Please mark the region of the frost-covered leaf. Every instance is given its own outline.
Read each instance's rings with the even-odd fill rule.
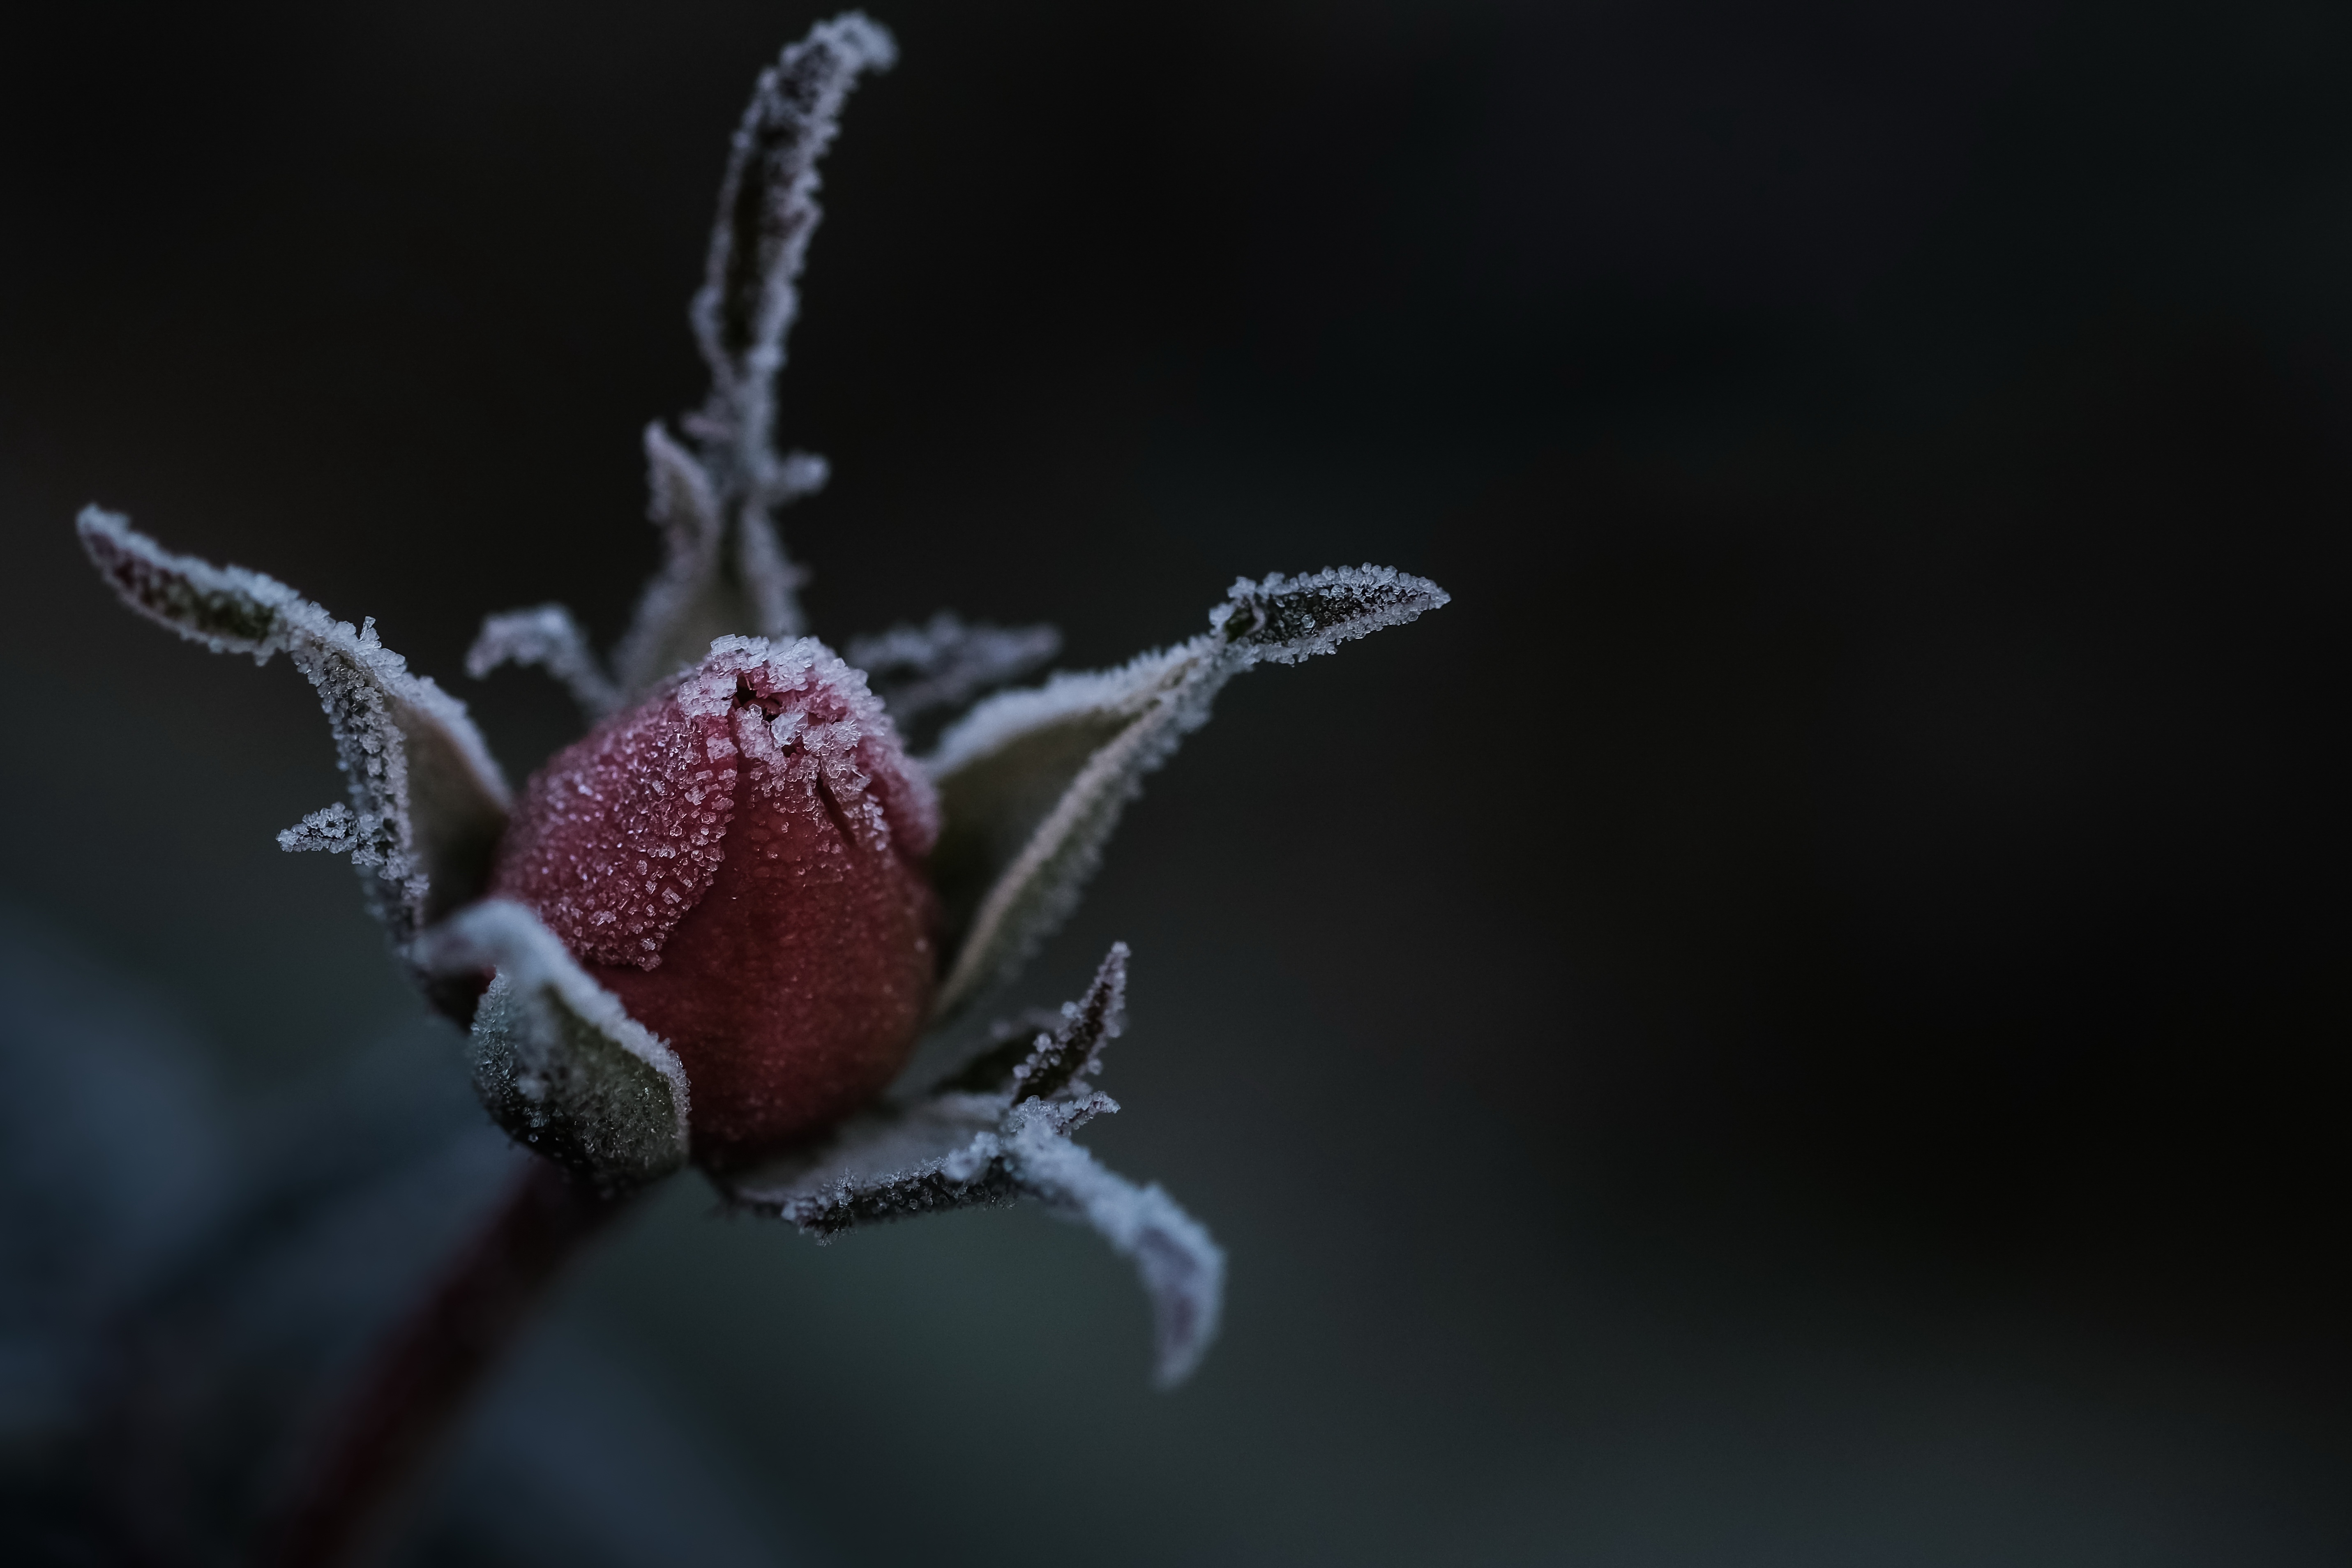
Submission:
[[[688,1156],[689,1091],[683,1068],[668,1046],[630,1017],[618,999],[593,981],[531,910],[507,900],[481,901],[420,936],[415,959],[428,973],[455,978],[496,971],[476,1011],[471,1036],[476,1089],[494,1119],[519,1141],[614,1190],[640,1185],[679,1167]]]
[[[867,672],[871,685],[904,733],[915,722],[935,713],[961,709],[984,693],[1029,674],[1050,661],[1061,648],[1059,631],[1047,624],[1005,629],[984,624],[968,625],[951,612],[940,611],[923,626],[902,625],[882,634],[852,639],[845,654],[849,663]]]
[[[1182,1382],[1199,1364],[1219,1327],[1224,1271],[1224,1255],[1204,1228],[1155,1184],[1139,1187],[1108,1169],[1055,1128],[1047,1102],[1031,1102],[1008,1113],[1000,1155],[1019,1189],[1093,1229],[1118,1253],[1134,1263],[1152,1307],[1155,1333],[1155,1383],[1165,1389]]]
[[[724,1194],[738,1205],[774,1215],[825,1242],[854,1227],[966,1207],[996,1206],[1025,1194],[1089,1226],[1136,1265],[1154,1308],[1157,1380],[1163,1388],[1181,1381],[1197,1363],[1216,1330],[1222,1295],[1223,1256],[1205,1231],[1156,1185],[1139,1188],[1100,1165],[1068,1135],[1118,1103],[1083,1082],[1098,1067],[1101,1046],[1121,1031],[1129,951],[1116,943],[1083,997],[1045,1016],[1054,1026],[1017,1035],[967,1066],[926,1097],[870,1110],[844,1124],[825,1142],[721,1182]]]
[[[569,610],[558,603],[488,616],[466,658],[467,672],[478,680],[502,664],[538,665],[566,687],[584,713],[592,720],[602,717],[619,706],[619,693]]]
[[[215,651],[247,653],[260,663],[283,651],[319,691],[351,790],[350,848],[373,906],[399,946],[425,925],[479,896],[509,807],[509,793],[462,705],[380,643],[371,620],[355,628],[265,574],[168,553],[120,516],[91,506],[79,515],[78,531],[94,563],[129,606]],[[313,847],[317,830],[296,829],[297,847]]]
[[[774,450],[774,386],[798,307],[797,280],[818,218],[816,163],[835,133],[840,109],[860,72],[891,66],[896,47],[887,31],[854,11],[818,24],[761,76],[735,137],[709,247],[706,280],[689,312],[713,382],[704,406],[683,422],[692,451],[655,425],[646,431],[651,518],[663,531],[667,562],[640,601],[633,625],[614,654],[614,671],[623,700],[640,696],[675,671],[697,662],[716,637],[743,634],[791,640],[805,629],[795,595],[802,575],[784,552],[773,521],[775,510],[824,486],[828,468],[820,456]]]
[[[860,13],[850,12],[817,24],[762,74],[735,136],[709,247],[706,282],[691,306],[696,333],[715,384],[706,418],[728,461],[713,467],[744,471],[720,477],[761,493],[787,476],[768,471],[774,380],[784,360],[784,340],[798,312],[797,283],[812,233],[821,217],[816,164],[836,132],[839,112],[859,73],[894,65],[897,47],[887,32]]]
[[[1261,662],[1293,663],[1444,605],[1449,595],[1426,580],[1369,565],[1236,583],[1227,601],[1210,613],[1211,631],[1171,649],[1144,655],[1117,670],[1056,676],[1041,688],[1003,693],[983,702],[949,730],[926,764],[940,789],[946,824],[931,865],[945,912],[950,959],[935,1013],[949,1019],[1013,974],[1070,911],[1126,805],[1139,792],[1141,780],[1208,718],[1214,695],[1231,677]]]
[[[1064,1004],[1059,1013],[1036,1015],[1037,1026],[1009,1029],[938,1086],[942,1090],[987,1093],[1010,1092],[1013,1103],[1059,1094],[1080,1076],[1099,1071],[1101,1047],[1123,1030],[1129,948],[1124,942],[1115,942],[1082,1000]]]

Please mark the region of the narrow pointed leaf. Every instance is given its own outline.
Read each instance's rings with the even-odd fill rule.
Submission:
[[[709,251],[707,281],[691,306],[697,337],[713,375],[713,395],[705,416],[717,428],[729,460],[718,466],[740,469],[750,489],[763,491],[777,475],[767,474],[774,380],[784,361],[784,341],[798,313],[797,282],[811,236],[820,218],[816,164],[836,132],[839,113],[859,73],[894,65],[897,48],[888,33],[860,13],[850,12],[817,24],[762,74],[735,136]]]
[[[1007,1117],[999,1156],[1017,1189],[1086,1224],[1135,1266],[1152,1308],[1155,1333],[1155,1383],[1164,1389],[1181,1383],[1196,1368],[1218,1331],[1226,1260],[1209,1233],[1155,1184],[1140,1188],[1106,1168],[1055,1127],[1048,1101],[1016,1107]]]
[[[1064,1005],[1058,1013],[1036,1012],[1031,1027],[1009,1027],[937,1086],[943,1090],[1009,1094],[1012,1104],[1060,1094],[1083,1075],[1099,1071],[1101,1047],[1123,1030],[1129,949],[1124,942],[1115,942],[1083,999]]]
[[[896,48],[887,31],[853,11],[816,25],[761,75],[735,137],[709,251],[707,276],[689,313],[713,382],[704,406],[683,423],[695,448],[688,452],[656,425],[646,432],[652,520],[663,530],[667,562],[642,598],[632,626],[613,657],[623,700],[642,696],[669,675],[698,661],[718,636],[746,635],[789,640],[805,630],[795,593],[802,577],[783,549],[773,521],[776,509],[824,487],[828,474],[824,458],[805,453],[778,454],[773,444],[774,389],[798,306],[797,280],[818,218],[816,164],[835,133],[840,110],[860,73],[893,64]]]
[[[776,1215],[825,1242],[853,1228],[961,1208],[1001,1205],[1024,1194],[1088,1226],[1135,1264],[1153,1308],[1156,1382],[1166,1388],[1189,1376],[1216,1332],[1225,1260],[1208,1233],[1158,1186],[1139,1187],[1101,1166],[1069,1136],[1097,1116],[1118,1112],[1118,1102],[1083,1084],[1104,1043],[1120,1030],[1129,952],[1122,943],[1114,945],[1084,997],[1066,1005],[1027,1041],[1025,1056],[984,1058],[930,1095],[908,1104],[887,1104],[850,1121],[820,1145],[799,1151],[756,1170],[720,1178],[721,1190],[733,1205]]]
[[[479,680],[502,664],[538,665],[566,687],[584,714],[592,720],[603,717],[619,706],[619,693],[570,611],[558,603],[488,616],[466,658],[467,673]]]
[[[351,791],[351,851],[373,906],[400,946],[418,929],[479,895],[510,804],[508,790],[463,706],[381,644],[371,620],[356,629],[275,580],[259,574],[168,553],[121,517],[93,507],[80,514],[78,531],[94,563],[129,606],[213,650],[248,653],[260,663],[283,651],[320,692]]]
[[[1228,600],[1210,613],[1211,631],[1171,650],[1145,655],[1117,670],[1057,676],[1043,687],[992,697],[948,731],[927,764],[940,791],[946,826],[931,863],[945,915],[950,958],[935,1011],[942,1021],[955,1016],[1016,971],[1074,907],[1125,806],[1189,732],[1207,721],[1216,692],[1234,675],[1261,662],[1294,663],[1382,627],[1402,624],[1449,599],[1434,584],[1385,568],[1368,566],[1236,583]]]
[[[883,634],[853,639],[845,652],[849,663],[864,670],[903,734],[911,735],[910,726],[938,714],[961,710],[986,692],[1028,675],[1051,661],[1062,646],[1057,628],[1045,625],[1009,628],[964,622],[951,612],[940,611],[923,626],[899,626]]]
[[[473,906],[420,936],[414,952],[419,966],[437,977],[458,979],[495,972],[476,1012],[471,1037],[475,1087],[492,1118],[520,1142],[615,1191],[644,1184],[679,1167],[688,1153],[689,1089],[683,1068],[668,1046],[630,1017],[617,998],[595,983],[530,910],[507,900],[490,900]]]

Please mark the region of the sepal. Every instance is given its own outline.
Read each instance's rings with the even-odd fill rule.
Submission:
[[[1042,687],[1003,693],[985,700],[947,731],[925,764],[940,789],[946,825],[931,865],[945,915],[949,959],[934,1016],[950,1020],[1013,975],[1074,907],[1125,806],[1186,735],[1207,721],[1214,696],[1232,677],[1261,662],[1294,663],[1446,604],[1449,595],[1426,580],[1370,565],[1236,583],[1226,602],[1209,613],[1212,630],[1174,648],[1144,655],[1116,670],[1057,676]]]
[[[854,638],[844,652],[849,663],[866,671],[873,688],[903,733],[910,733],[910,726],[938,714],[960,710],[987,692],[1028,675],[1051,661],[1061,647],[1060,633],[1049,624],[1008,628],[964,622],[951,611],[940,611],[923,626],[899,625],[882,634]]]
[[[470,1037],[474,1087],[492,1119],[520,1142],[614,1192],[638,1187],[678,1169],[689,1153],[689,1087],[681,1063],[667,1045],[629,1016],[618,999],[593,981],[531,910],[507,900],[481,901],[419,936],[413,959],[426,973],[450,981],[491,974],[475,1014]]]
[[[167,552],[119,515],[90,506],[78,519],[78,531],[93,563],[129,607],[215,651],[247,653],[261,664],[283,651],[319,691],[349,784],[352,821],[324,836],[320,813],[294,831],[294,847],[341,847],[351,851],[372,905],[400,947],[425,925],[480,895],[509,808],[510,795],[464,707],[382,645],[371,618],[356,629],[266,574]]]
[[[928,1096],[855,1117],[824,1143],[725,1181],[722,1191],[737,1205],[776,1215],[825,1242],[852,1228],[958,1208],[996,1206],[1025,1195],[1088,1226],[1135,1265],[1153,1309],[1156,1383],[1165,1388],[1181,1382],[1195,1368],[1217,1331],[1225,1259],[1207,1231],[1156,1184],[1141,1188],[1103,1167],[1069,1138],[1073,1131],[1119,1106],[1083,1080],[1098,1067],[1101,1047],[1120,1029],[1128,951],[1116,943],[1085,997],[1062,1008],[1058,1026],[976,1059]]]
[[[465,660],[468,675],[479,680],[502,664],[538,665],[565,687],[586,717],[593,721],[612,712],[620,705],[620,692],[596,656],[584,633],[565,605],[553,603],[488,616]]]

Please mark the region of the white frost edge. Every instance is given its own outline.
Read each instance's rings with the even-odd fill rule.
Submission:
[[[681,1062],[667,1044],[629,1016],[619,999],[593,981],[558,939],[529,907],[509,900],[492,899],[475,903],[419,935],[411,947],[412,962],[429,975],[452,976],[495,967],[520,991],[551,990],[567,1008],[625,1051],[658,1073],[669,1087],[677,1118],[677,1148],[683,1152],[689,1149],[689,1084]]]
[[[92,505],[77,519],[78,533],[121,600],[133,611],[215,652],[248,652],[259,665],[284,651],[319,693],[352,788],[364,808],[357,817],[388,824],[394,832],[392,859],[362,861],[399,889],[408,921],[420,920],[428,892],[408,788],[408,743],[395,709],[404,707],[442,734],[488,800],[501,812],[511,811],[512,795],[464,706],[427,678],[413,675],[402,656],[382,645],[371,616],[356,628],[274,578],[236,566],[217,567],[197,557],[173,554],[131,527],[128,517]],[[199,592],[245,600],[271,613],[271,629],[259,638],[226,637],[198,629],[147,603],[112,581],[107,557],[130,559],[155,578],[181,580]],[[373,704],[353,702],[327,658],[340,655],[374,692]]]
[[[564,605],[553,603],[488,616],[466,657],[466,671],[476,679],[483,679],[500,665],[539,666],[566,688],[583,712],[593,719],[605,716],[620,705],[620,694],[597,658],[583,630]]]
[[[1451,595],[1431,580],[1369,563],[1356,567],[1334,567],[1292,577],[1276,572],[1260,580],[1236,578],[1225,604],[1209,612],[1212,627],[1222,627],[1234,610],[1258,598],[1269,599],[1336,589],[1350,595],[1364,607],[1361,613],[1306,637],[1286,642],[1236,645],[1248,662],[1299,663],[1309,658],[1336,651],[1340,645],[1384,628],[1411,622],[1423,614],[1449,604]]]
[[[1081,1219],[1118,1253],[1133,1262],[1154,1310],[1155,1385],[1166,1390],[1182,1382],[1195,1370],[1216,1335],[1221,1321],[1226,1258],[1205,1228],[1156,1184],[1139,1187],[1112,1172],[1056,1130],[1042,1101],[1016,1107],[1005,1119],[1002,1149],[1017,1184],[1050,1205]]]

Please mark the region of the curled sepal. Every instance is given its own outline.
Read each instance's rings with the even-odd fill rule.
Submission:
[[[1224,1270],[1224,1256],[1207,1231],[1156,1184],[1140,1188],[1101,1165],[1088,1152],[1055,1130],[1046,1101],[1016,1107],[1006,1118],[1001,1155],[1019,1189],[1088,1226],[1135,1265],[1152,1307],[1155,1333],[1155,1383],[1171,1388],[1191,1375],[1213,1341],[1220,1322]]]
[[[1171,649],[1144,655],[1115,670],[1056,676],[1042,687],[1003,693],[984,701],[946,732],[925,765],[939,786],[946,825],[930,865],[943,907],[950,958],[934,1014],[945,1021],[1012,976],[1071,910],[1127,804],[1189,732],[1207,721],[1215,694],[1231,677],[1260,662],[1294,663],[1446,604],[1449,595],[1426,580],[1370,565],[1236,583],[1228,600],[1210,613],[1211,631]]]
[[[1206,1231],[1158,1186],[1139,1187],[1106,1169],[1067,1137],[1076,1127],[1118,1107],[1102,1093],[1064,1094],[1007,1105],[1007,1097],[950,1092],[898,1111],[870,1113],[848,1124],[820,1152],[730,1181],[725,1190],[734,1203],[781,1217],[824,1241],[851,1228],[959,1208],[1000,1205],[1025,1194],[1088,1225],[1135,1264],[1153,1307],[1156,1343],[1155,1379],[1162,1388],[1180,1383],[1197,1365],[1218,1325],[1223,1274],[1223,1256]]]
[[[620,706],[620,694],[571,612],[561,604],[551,604],[488,616],[465,660],[467,673],[478,680],[503,664],[541,667],[566,688],[584,714],[591,720],[602,718]]]
[[[912,723],[935,714],[961,710],[986,692],[1030,674],[1052,660],[1061,647],[1060,632],[1049,624],[1009,628],[964,622],[951,611],[940,611],[925,626],[900,625],[885,633],[852,639],[845,653],[848,662],[866,672],[871,685],[904,734]]]
[[[216,651],[249,653],[260,663],[283,651],[319,691],[351,789],[350,818],[307,822],[289,847],[336,847],[351,851],[373,909],[404,948],[417,930],[478,897],[487,882],[491,856],[508,817],[509,793],[461,703],[407,669],[404,658],[381,645],[371,619],[356,629],[269,576],[166,552],[121,516],[91,507],[81,512],[77,528],[92,562],[130,607]]]
[[[1090,1226],[1136,1264],[1154,1309],[1157,1382],[1170,1387],[1194,1369],[1215,1331],[1222,1297],[1223,1257],[1208,1234],[1157,1185],[1139,1188],[1101,1166],[1068,1135],[1118,1104],[1083,1081],[1098,1068],[1101,1047],[1121,1027],[1129,952],[1115,943],[1084,997],[1047,1016],[1054,1024],[982,1055],[923,1099],[868,1110],[842,1126],[824,1142],[723,1181],[723,1192],[737,1205],[776,1215],[824,1242],[852,1228],[958,1208],[998,1205],[1025,1194]]]
[[[494,971],[476,1012],[470,1035],[476,1090],[494,1120],[517,1140],[614,1192],[644,1184],[680,1167],[688,1154],[689,1089],[684,1069],[670,1047],[630,1017],[617,998],[593,980],[530,910],[506,900],[479,902],[419,936],[414,960],[430,974],[457,980]]]

